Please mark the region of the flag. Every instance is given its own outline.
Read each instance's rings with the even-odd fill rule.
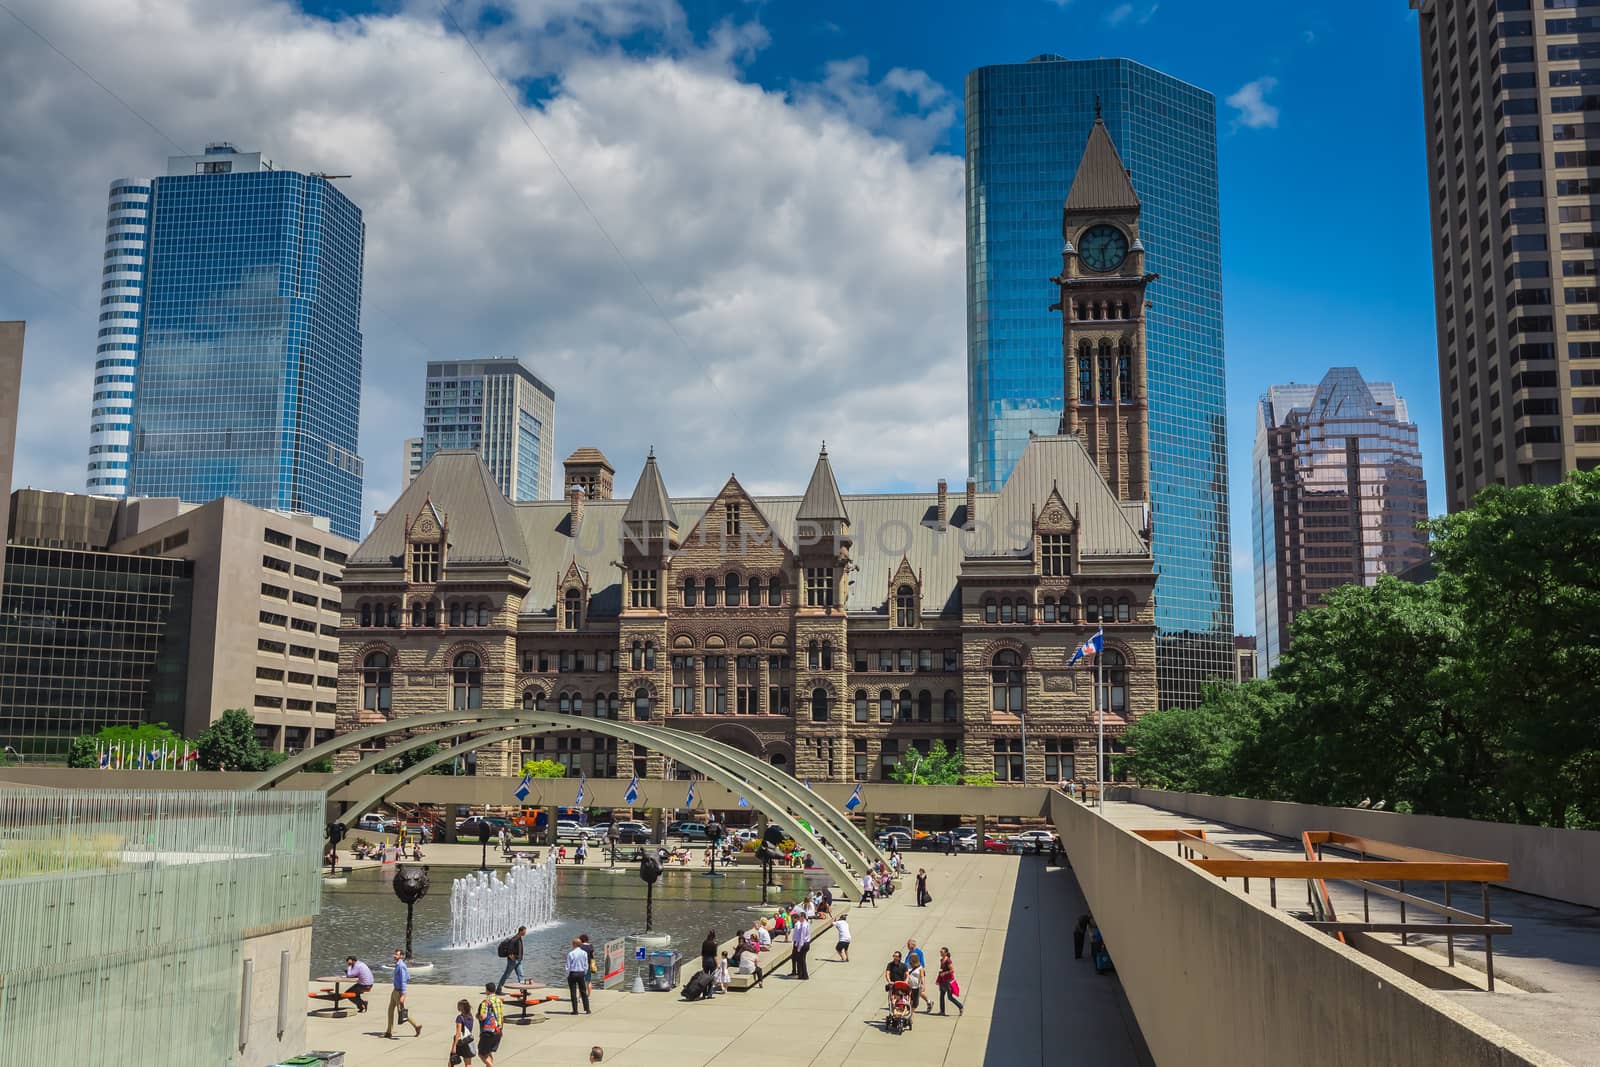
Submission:
[[[530,786],[530,776],[525,774],[514,792],[514,794],[520,802],[525,802],[531,791]]]
[[[580,777],[580,781],[574,803],[574,806],[580,808],[584,806],[586,782],[586,777]]]
[[[624,797],[625,802],[629,807],[634,806],[637,802],[639,797],[638,786],[638,778],[635,774],[631,779]]]
[[[101,751],[99,762],[99,767],[103,769],[108,768],[110,764],[111,754],[110,748],[106,748]]]
[[[1103,628],[1101,628],[1081,646],[1076,649],[1069,663],[1069,667],[1074,665],[1083,657],[1089,655],[1097,655],[1103,650]]]
[[[861,785],[857,783],[850,797],[844,805],[845,809],[852,812],[862,803],[861,789]]]
[[[152,747],[145,752],[145,763],[147,767],[154,766],[157,762],[157,751]]]
[[[807,780],[803,780],[803,785],[808,791],[813,790],[809,779],[805,779]]]
[[[738,807],[750,807],[749,803],[747,799],[741,795],[738,798]]]
[[[685,808],[693,812],[695,799],[694,788],[694,783],[691,778],[689,785],[688,792],[685,803]]]

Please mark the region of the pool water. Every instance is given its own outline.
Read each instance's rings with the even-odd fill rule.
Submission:
[[[586,932],[598,947],[608,940],[644,932],[646,886],[637,875],[637,866],[618,866],[614,872],[598,865],[559,867],[555,922],[524,936],[524,977],[550,984],[564,984],[564,959],[572,938]],[[343,974],[345,957],[353,954],[369,964],[382,985],[393,950],[404,945],[406,908],[392,893],[393,867],[353,872],[344,886],[323,886],[322,909],[313,924],[312,975]],[[709,928],[723,941],[753,923],[761,898],[760,868],[737,867],[715,879],[698,870],[668,870],[654,886],[653,932],[671,935],[673,948],[694,959]],[[469,874],[471,868],[429,865],[429,894],[415,904],[413,958],[435,964],[433,970],[413,972],[415,982],[468,985],[499,979],[505,965],[492,946],[463,950],[446,949],[450,936],[450,886],[454,879]],[[785,887],[769,893],[771,902],[792,901],[813,883],[819,887],[830,878],[778,872],[772,884]]]

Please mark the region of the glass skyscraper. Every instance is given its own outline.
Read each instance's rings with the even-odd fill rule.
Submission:
[[[1207,676],[1232,676],[1233,621],[1226,443],[1215,100],[1212,94],[1127,59],[1071,60],[1044,54],[1024,63],[981,67],[967,75],[965,90],[969,469],[982,489],[1001,487],[1031,433],[1054,434],[1059,428],[1063,403],[1062,325],[1049,278],[1061,268],[1062,207],[1096,115],[1096,100],[1141,202],[1140,228],[1148,269],[1161,275],[1148,289],[1147,357],[1154,552],[1159,573],[1156,610],[1161,707],[1194,703]]]
[[[273,169],[256,154],[215,143],[198,156],[171,157],[167,175],[153,179],[145,208],[141,303],[131,337],[136,345],[127,494],[175,497],[199,503],[228,495],[259,507],[324,515],[341,537],[360,538],[364,465],[357,454],[363,342],[359,324],[365,230],[360,210],[324,176]]]
[[[555,392],[514,357],[492,358],[428,363],[424,407],[424,432],[418,452],[408,452],[407,483],[439,449],[469,449],[479,453],[503,493],[513,502],[552,498]]]

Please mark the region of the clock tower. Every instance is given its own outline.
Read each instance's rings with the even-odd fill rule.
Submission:
[[[1151,499],[1145,336],[1146,286],[1158,277],[1144,272],[1145,249],[1139,238],[1140,202],[1103,121],[1096,103],[1096,118],[1063,208],[1062,273],[1050,280],[1059,288],[1059,302],[1051,307],[1062,315],[1064,400],[1061,433],[1079,435],[1116,496],[1122,501],[1147,502]]]

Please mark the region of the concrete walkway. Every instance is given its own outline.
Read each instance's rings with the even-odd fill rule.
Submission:
[[[1097,976],[1087,960],[1071,959],[1071,926],[1085,906],[1070,869],[1048,868],[1043,858],[988,855],[910,856],[928,871],[932,905],[916,909],[910,886],[876,907],[852,908],[852,962],[837,962],[831,933],[813,949],[808,983],[773,974],[762,988],[689,1004],[675,994],[596,991],[591,1015],[572,1016],[562,988],[562,1002],[533,1010],[535,1025],[509,1026],[495,1065],[584,1064],[591,1045],[605,1048],[605,1062],[660,1067],[688,1067],[720,1060],[766,1065],[999,1064],[1015,1067],[1091,1060],[1102,1067],[1136,1067],[1149,1062],[1115,976]],[[374,989],[372,1012],[341,1019],[311,1016],[307,1039],[313,1049],[346,1050],[348,1067],[437,1067],[447,1056],[454,1002],[465,996],[476,1006],[482,992],[459,987],[414,985],[408,999],[425,1032],[418,1038],[405,1026],[394,1041],[382,1037],[388,990]],[[929,958],[931,980],[940,945],[951,949],[966,1008],[964,1015],[918,1014],[912,1031],[898,1036],[885,1033],[882,971],[893,950],[915,936]]]

